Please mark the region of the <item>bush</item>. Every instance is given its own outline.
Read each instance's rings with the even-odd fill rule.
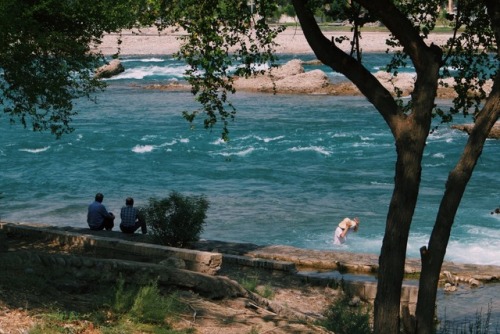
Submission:
[[[204,196],[185,196],[177,192],[173,192],[165,199],[150,198],[148,206],[144,207],[140,211],[143,216],[155,242],[169,246],[182,247],[193,241],[198,241],[199,237],[203,230],[203,225],[205,224],[206,212],[209,206],[208,202]]]
[[[165,324],[167,319],[176,317],[181,313],[185,311],[185,307],[178,299],[178,294],[175,292],[169,295],[165,296],[161,293],[157,282],[150,282],[144,285],[140,285],[132,284],[126,285],[125,281],[121,276],[117,282],[117,286],[115,290],[114,303],[111,309],[121,317],[127,318],[137,323]]]
[[[361,334],[367,334],[371,333],[370,322],[370,315],[368,310],[359,305],[355,306],[351,305],[349,295],[344,295],[344,296],[335,301],[329,308],[326,313],[326,320],[322,321],[321,325],[337,334],[348,334],[352,333]]]

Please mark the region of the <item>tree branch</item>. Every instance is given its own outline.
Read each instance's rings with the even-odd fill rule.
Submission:
[[[307,0],[293,0],[293,4],[303,31],[308,42],[316,56],[320,61],[334,70],[343,74],[358,87],[362,93],[375,106],[392,130],[396,127],[397,120],[401,117],[405,117],[389,91],[358,61],[344,52],[331,41],[324,36],[317,23],[312,12],[307,5]]]
[[[416,69],[417,73],[427,68],[429,60],[436,60],[436,55],[441,62],[441,52],[436,53],[437,50],[426,45],[423,39],[405,14],[403,13],[395,6],[393,1],[385,0],[374,1],[370,0],[354,0],[370,11],[374,15],[379,18],[382,23],[386,26],[403,47],[405,52],[409,55]]]

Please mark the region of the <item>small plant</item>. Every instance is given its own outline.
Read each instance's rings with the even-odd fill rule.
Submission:
[[[257,277],[244,277],[241,281],[241,286],[247,290],[251,292],[256,293],[263,297],[267,299],[272,299],[274,296],[274,290],[270,284],[260,285],[259,286],[259,281]]]
[[[257,293],[263,297],[267,299],[271,299],[273,298],[275,293],[274,290],[270,284],[266,284],[263,286],[261,286],[257,288]]]
[[[118,313],[122,314],[129,311],[133,304],[135,295],[137,292],[135,288],[128,288],[128,291],[125,287],[125,281],[121,275],[117,281],[116,291],[114,298],[113,310]]]
[[[178,301],[178,297],[176,293],[166,296],[162,295],[158,287],[157,282],[151,282],[143,286],[139,287],[135,285],[125,285],[124,279],[121,276],[118,280],[114,300],[113,311],[119,313],[123,318],[127,318],[136,323],[157,324],[165,324],[166,318],[174,318],[180,313],[184,311],[184,305]]]
[[[154,241],[165,245],[177,247],[184,247],[189,243],[198,240],[205,224],[206,212],[209,206],[208,202],[204,196],[185,196],[177,192],[173,192],[165,199],[150,198],[148,205],[140,210],[140,214],[144,217]]]
[[[259,334],[259,332],[260,332],[258,328],[254,327],[253,326],[248,334]]]
[[[370,317],[369,310],[365,309],[361,306],[350,306],[350,296],[345,295],[338,299],[330,306],[325,315],[326,319],[321,322],[321,325],[337,334],[348,334],[352,333],[361,334],[367,334],[371,333],[370,322]]]
[[[256,292],[256,290],[258,283],[258,279],[254,277],[244,277],[241,282],[241,286],[245,288],[247,290],[251,292]]]
[[[166,312],[169,307],[166,307],[167,301],[164,297],[160,295],[158,288],[156,284],[151,284],[141,287],[136,296],[130,312],[130,314],[133,320],[138,319],[140,322],[158,324],[165,322]]]

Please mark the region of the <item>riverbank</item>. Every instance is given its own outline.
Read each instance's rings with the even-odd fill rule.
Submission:
[[[0,223],[0,260],[5,271],[3,276],[12,278],[18,272],[20,278],[7,289],[1,289],[0,310],[0,329],[9,334],[13,324],[27,329],[41,323],[40,312],[49,312],[54,307],[70,312],[81,313],[91,312],[99,296],[90,287],[96,277],[102,286],[113,285],[112,273],[124,271],[127,278],[133,281],[138,272],[143,279],[154,273],[157,266],[161,273],[157,281],[178,290],[178,299],[197,313],[191,322],[188,312],[180,315],[182,320],[174,325],[179,329],[196,329],[196,333],[249,333],[253,328],[276,333],[328,333],[324,329],[315,325],[332,302],[342,295],[342,290],[363,287],[353,296],[360,296],[363,301],[373,301],[375,279],[368,278],[377,270],[377,257],[369,254],[353,254],[335,251],[317,251],[281,246],[267,246],[206,240],[195,243],[190,249],[172,249],[151,245],[147,235],[137,234],[130,235],[115,231],[91,231],[85,228],[59,227],[34,224]],[[183,270],[181,258],[193,251],[198,252],[195,261],[202,261],[209,251],[224,255],[219,272],[212,275]],[[481,287],[469,287],[462,282],[458,292],[448,294],[447,298],[438,298],[439,315],[443,316],[443,306],[449,320],[457,311],[457,303],[467,295],[480,291]],[[446,262],[443,268],[484,279],[488,275],[499,275],[500,267],[491,266],[457,265]],[[43,291],[34,286],[22,286],[28,282],[33,282],[41,273],[46,279],[55,274]],[[89,333],[100,333],[99,326],[87,321],[72,321],[71,325],[94,330]],[[205,291],[201,281],[186,290],[180,286],[191,286],[197,274],[204,280],[214,280],[213,286]],[[414,307],[417,287],[407,283],[405,289],[408,301]],[[265,291],[267,297],[241,290],[241,285],[247,289],[250,281],[257,291]],[[477,306],[469,305],[469,315],[490,302],[483,299]],[[493,324],[497,321],[497,300],[490,301],[493,306]],[[213,298],[214,293],[228,294],[225,298]],[[298,271],[291,270],[290,263],[297,266]],[[324,271],[336,267],[335,274]],[[417,260],[409,260],[410,268]],[[498,280],[498,276],[491,276],[489,280]],[[8,283],[0,278],[0,286]],[[229,322],[223,320],[229,317],[233,320]],[[72,273],[67,278],[64,273]],[[343,288],[339,289],[341,280]]]
[[[178,51],[182,41],[179,38],[186,34],[182,32],[176,32],[173,28],[168,28],[160,32],[155,28],[144,28],[140,30],[125,30],[120,34],[108,34],[103,37],[103,42],[97,49],[105,55],[112,55],[118,52],[123,55],[170,55]],[[312,53],[311,49],[301,29],[298,25],[297,27],[289,27],[277,36],[275,40],[277,44],[275,51],[279,54],[301,54]],[[369,31],[362,34],[361,46],[363,52],[385,52],[388,48],[385,41],[391,36],[388,32],[379,31],[377,32]],[[447,33],[434,33],[429,35],[428,44],[433,43],[437,45],[444,44],[451,35]],[[352,33],[348,31],[329,31],[324,33],[327,38],[334,39],[341,36],[348,36]],[[339,46],[347,52],[350,48],[349,42],[346,41]]]
[[[316,70],[305,73],[295,72],[293,77],[289,75],[281,77],[275,68],[272,77],[265,75],[234,81],[234,87],[239,91],[246,91],[293,94],[321,94],[345,96],[358,96],[362,94],[351,82],[345,81],[333,83],[328,81],[327,76],[321,71]],[[103,42],[96,50],[108,56],[119,53],[124,56],[136,55],[145,56],[172,55],[179,50],[183,33],[170,28],[160,32],[155,28],[146,28],[139,30],[127,30],[119,34],[108,34],[103,37]],[[312,54],[312,51],[300,27],[289,27],[275,38],[276,45],[275,50],[276,54],[297,55]],[[392,76],[385,71],[381,70],[374,74],[380,82],[391,92],[398,86],[403,96],[408,96],[412,92],[415,80],[415,73],[400,73],[396,76]],[[361,50],[365,53],[385,53],[388,49],[386,42],[390,37],[389,32],[379,31],[367,31],[362,33]],[[450,78],[443,81],[448,85],[439,87],[437,97],[441,99],[451,99],[457,96],[452,87],[454,82]],[[190,87],[176,82],[166,84],[160,83],[147,87],[152,89],[173,90],[190,90]],[[451,36],[449,33],[432,33],[427,40],[428,44],[444,45]],[[325,31],[325,37],[334,40],[342,36],[350,36],[350,31]],[[346,52],[350,51],[349,40],[337,45]],[[491,87],[491,82],[486,85],[485,90],[489,91]]]

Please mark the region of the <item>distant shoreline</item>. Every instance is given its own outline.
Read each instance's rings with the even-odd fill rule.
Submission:
[[[181,44],[179,37],[183,36],[183,33],[167,28],[159,34],[157,28],[146,28],[139,30],[128,30],[124,31],[120,34],[115,33],[103,36],[102,43],[97,49],[107,56],[115,54],[120,50],[120,55],[170,55],[178,51]],[[277,54],[311,54],[312,50],[306,40],[300,27],[290,27],[278,35],[275,41],[278,45],[275,49]],[[363,52],[385,52],[389,47],[384,43],[390,36],[390,32],[362,32],[361,47]],[[448,33],[435,33],[430,35],[427,43],[444,44],[451,35]],[[325,36],[329,38],[333,38],[341,36],[349,36],[351,32],[345,31],[325,31]],[[350,46],[348,40],[340,45],[347,52]],[[120,45],[118,43],[118,38],[122,41]]]

